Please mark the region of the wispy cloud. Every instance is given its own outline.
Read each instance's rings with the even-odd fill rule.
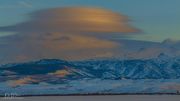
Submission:
[[[31,2],[27,0],[23,0],[19,1],[15,2],[17,3],[6,5],[0,5],[0,9],[7,9],[20,8],[32,8],[33,6]]]
[[[29,2],[31,1],[23,0],[21,1],[20,2],[19,0],[18,5],[28,8],[32,8],[33,7],[32,3]]]

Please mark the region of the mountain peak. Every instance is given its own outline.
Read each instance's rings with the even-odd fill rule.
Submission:
[[[170,45],[175,44],[180,42],[179,40],[175,40],[170,38],[166,39],[161,43],[163,44]]]
[[[164,53],[161,53],[157,56],[158,60],[163,61],[168,61],[173,57],[171,57],[168,55]]]
[[[158,56],[158,58],[165,57],[170,57],[168,55],[164,53],[160,53]]]
[[[67,61],[59,59],[42,59],[40,60],[35,62],[35,63],[40,64],[51,64],[64,63],[69,63]]]

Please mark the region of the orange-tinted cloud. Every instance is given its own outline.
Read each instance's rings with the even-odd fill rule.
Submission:
[[[50,75],[58,77],[64,77],[71,74],[69,71],[65,70],[59,70],[53,73],[47,73]]]
[[[22,53],[16,54],[15,53],[16,60],[19,61],[38,59],[47,58],[58,58],[62,59],[73,60],[88,59],[98,57],[108,57],[112,56],[112,51],[119,45],[115,42],[114,42],[102,39],[97,39],[99,38],[94,37],[79,35],[63,35],[60,33],[52,33],[47,36],[46,35],[42,36],[39,40],[38,36],[34,36],[33,38],[28,37],[28,39],[20,41],[16,43],[13,44],[18,47],[19,47],[21,51],[18,51]],[[19,44],[20,46],[20,47],[18,46]]]
[[[62,32],[75,33],[79,33],[83,34],[87,32],[87,33],[91,32],[95,32],[95,33],[99,32],[103,33],[118,32],[134,32],[138,31],[138,30],[128,25],[128,19],[127,17],[115,12],[108,10],[97,8],[76,7],[75,7],[68,7],[64,8],[58,8],[43,10],[32,13],[32,19],[23,23],[18,24],[14,26],[10,26],[3,29],[18,31],[29,32]]]
[[[36,59],[49,58],[58,58],[72,60],[86,59],[104,57],[112,57],[115,49],[122,45],[115,42],[107,40],[106,38],[98,38],[96,34],[99,33],[105,36],[112,35],[104,33],[131,32],[137,32],[138,30],[128,25],[128,17],[115,12],[108,10],[97,8],[73,7],[66,7],[64,8],[60,8],[48,9],[35,12],[31,14],[30,20],[14,25],[15,26],[0,27],[0,31],[14,31],[20,33],[11,37],[6,37],[8,42],[9,49],[15,51],[3,51],[8,55],[6,55],[8,60],[17,62],[18,61],[27,61]]]
[[[14,87],[27,84],[36,83],[40,81],[36,80],[29,76],[16,80],[10,81],[8,81],[10,86]]]

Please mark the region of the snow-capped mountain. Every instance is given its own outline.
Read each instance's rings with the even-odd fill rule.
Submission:
[[[0,96],[7,92],[15,91],[22,95],[29,95],[33,94],[37,95],[42,94],[78,94],[97,93],[101,94],[118,93],[161,93],[161,92],[166,93],[175,93],[179,90],[180,74],[180,58],[171,57],[161,52],[157,58],[143,60],[141,59],[128,60],[114,59],[99,59],[79,61],[68,61],[56,59],[42,59],[42,60],[23,63],[9,64],[0,66],[0,86],[2,89],[0,89]],[[9,88],[5,90],[4,88]]]
[[[45,59],[33,62],[24,63],[18,64],[10,64],[4,65],[0,67],[0,76],[5,75],[15,75],[16,77],[23,76],[35,76],[39,75],[43,76],[55,73],[63,70],[69,73],[60,78],[64,78],[68,80],[75,79],[90,78],[111,79],[171,79],[180,78],[180,59],[176,58],[170,57],[162,53],[157,57],[158,58],[143,60],[137,60],[139,59],[133,60],[125,60],[113,59],[95,60],[75,61],[67,62],[69,61],[54,59]],[[64,73],[59,73],[60,76]],[[49,79],[51,78],[46,78]]]

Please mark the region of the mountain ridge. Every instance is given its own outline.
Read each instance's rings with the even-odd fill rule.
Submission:
[[[17,76],[25,76],[42,75],[46,75],[50,73],[58,73],[58,71],[65,71],[70,72],[69,75],[70,76],[76,79],[85,78],[91,78],[112,79],[175,79],[180,78],[180,59],[167,56],[168,55],[161,53],[157,58],[144,60],[138,59],[130,60],[112,59],[96,60],[76,61],[69,61],[57,59],[43,59],[36,61],[24,63],[16,64],[9,64],[2,66],[0,66],[0,76],[5,75],[3,72],[6,71],[5,73],[9,73],[11,72],[16,73]],[[68,75],[66,79],[68,80]],[[66,77],[65,75],[64,78]]]

